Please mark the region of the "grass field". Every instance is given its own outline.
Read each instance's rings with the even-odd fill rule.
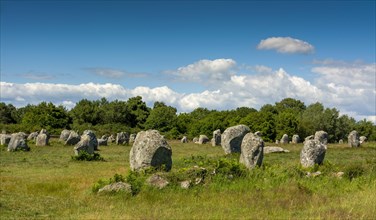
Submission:
[[[248,172],[245,176],[231,179],[221,176],[208,183],[187,189],[172,185],[160,190],[144,186],[138,194],[133,196],[122,193],[114,195],[98,195],[92,192],[92,187],[99,179],[112,177],[116,174],[128,175],[129,171],[129,152],[132,146],[119,146],[113,145],[100,147],[99,153],[107,161],[72,161],[73,146],[65,146],[53,139],[50,146],[37,147],[30,142],[31,152],[7,152],[5,145],[0,148],[0,219],[145,219],[290,219],[376,219],[376,143],[367,143],[360,148],[349,148],[345,145],[337,145],[329,144],[323,166],[315,167],[323,174],[317,177],[305,177],[305,171],[299,165],[299,156],[302,144],[284,146],[290,153],[265,155],[262,167]],[[215,159],[223,157],[223,150],[219,147],[213,147],[209,145],[181,144],[176,141],[170,141],[173,152],[173,164],[172,173],[184,168],[186,159],[198,156]],[[333,174],[339,171],[345,172],[344,178],[339,178]]]

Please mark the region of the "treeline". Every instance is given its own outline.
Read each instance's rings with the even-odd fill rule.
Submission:
[[[307,106],[299,100],[287,98],[273,104],[266,104],[258,110],[248,107],[241,107],[234,110],[221,111],[198,108],[191,112],[178,114],[176,108],[169,106],[162,102],[155,102],[153,108],[149,108],[139,95],[126,101],[115,100],[111,102],[104,98],[93,101],[85,99],[79,101],[73,109],[68,110],[61,106],[56,106],[51,103],[43,102],[37,105],[28,105],[17,109],[11,104],[0,103],[0,127],[8,132],[15,132],[19,131],[30,132],[45,128],[53,134],[59,134],[62,129],[71,129],[81,131],[92,128],[99,135],[126,131],[132,133],[147,129],[157,129],[167,137],[176,139],[185,135],[191,138],[203,134],[211,137],[214,130],[219,129],[223,132],[227,127],[242,124],[249,126],[252,131],[261,131],[264,140],[271,142],[281,138],[283,134],[293,135],[297,134],[302,138],[313,134],[320,129],[328,132],[330,142],[336,142],[341,139],[346,140],[348,133],[352,130],[357,130],[361,136],[365,136],[371,141],[376,141],[376,127],[372,122],[364,120],[358,121],[346,115],[339,115],[339,111],[334,108],[326,108],[320,103],[315,103]]]

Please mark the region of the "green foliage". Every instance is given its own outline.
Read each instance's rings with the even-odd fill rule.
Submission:
[[[101,179],[94,183],[91,190],[93,191],[91,192],[97,193],[99,190],[100,189],[107,185],[118,182],[125,182],[125,178],[120,174],[117,174],[116,172],[112,178],[108,179]]]
[[[130,171],[128,175],[125,178],[126,182],[130,184],[131,186],[132,195],[137,195],[141,190],[144,184],[146,177],[145,178],[145,173],[140,172]]]
[[[6,105],[5,103],[1,102],[0,103],[0,123],[3,124],[12,124],[17,122],[17,109],[11,104]]]
[[[145,128],[148,129],[155,129],[160,131],[161,132],[167,132],[171,130],[176,127],[177,116],[176,115],[176,108],[171,107],[166,105],[162,102],[156,102],[153,109],[150,113],[150,114],[145,123]]]
[[[85,151],[80,151],[78,155],[72,156],[71,157],[72,160],[77,161],[105,161],[103,157],[101,157],[99,153],[90,154]]]
[[[364,174],[365,170],[364,166],[360,164],[352,164],[346,168],[344,172],[344,177],[350,180],[354,180],[352,179],[362,176]]]

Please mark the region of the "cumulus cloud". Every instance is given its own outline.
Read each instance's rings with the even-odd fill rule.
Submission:
[[[145,73],[131,73],[124,70],[121,70],[109,68],[102,68],[96,67],[94,68],[84,68],[87,72],[103,77],[108,78],[112,78],[117,79],[127,77],[135,78],[142,77],[146,77],[149,75]]]
[[[365,118],[375,120],[376,77],[375,64],[336,62],[317,62],[311,71],[316,74],[315,80],[311,82],[297,76],[290,74],[283,69],[274,70],[265,66],[261,66],[259,73],[250,75],[230,72],[237,69],[235,61],[219,61],[220,66],[212,67],[213,62],[197,62],[180,69],[182,73],[202,72],[205,66],[212,66],[204,72],[216,75],[215,69],[219,72],[227,72],[226,80],[210,81],[206,89],[201,92],[179,93],[166,86],[152,88],[143,86],[130,89],[117,84],[108,83],[104,84],[89,83],[76,85],[44,83],[33,83],[19,84],[4,82],[0,82],[1,101],[14,104],[18,106],[23,106],[29,103],[36,104],[42,101],[51,101],[58,105],[62,104],[68,108],[72,108],[76,102],[84,98],[94,100],[104,97],[110,100],[118,99],[125,100],[135,96],[142,96],[144,101],[151,107],[155,101],[162,101],[177,108],[179,112],[189,112],[198,107],[205,107],[211,109],[225,110],[243,106],[258,108],[265,104],[272,104],[288,97],[294,98],[302,101],[307,105],[317,102],[321,102],[327,107],[335,107],[343,113],[347,114],[359,120]],[[196,80],[200,81],[207,78],[207,73],[196,76]],[[181,79],[187,76],[183,74]]]
[[[307,54],[315,52],[314,51],[314,47],[310,44],[307,42],[289,37],[271,37],[260,41],[262,42],[257,45],[257,49],[264,50],[275,50],[280,53],[291,53],[289,54],[298,53]]]
[[[205,84],[220,81],[228,80],[234,72],[234,68],[236,67],[236,62],[231,59],[221,59],[209,60],[203,59],[205,60],[200,60],[192,64],[178,68],[177,70],[166,71],[166,73],[170,75],[175,76],[175,79],[185,81],[195,82],[199,82]]]

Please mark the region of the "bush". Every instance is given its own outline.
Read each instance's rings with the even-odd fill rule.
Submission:
[[[363,175],[365,171],[365,169],[362,165],[358,164],[354,164],[347,167],[346,168],[344,172],[344,177],[350,180],[350,181],[355,178],[359,177]]]
[[[79,154],[80,155],[71,156],[72,160],[77,161],[105,161],[103,157],[101,157],[99,153],[95,153],[92,155],[84,151],[80,151]]]
[[[97,192],[102,188],[107,185],[118,182],[125,182],[125,178],[121,175],[119,174],[115,174],[113,178],[107,179],[101,179],[97,181],[97,182],[93,184],[92,188],[92,192],[96,193]]]

